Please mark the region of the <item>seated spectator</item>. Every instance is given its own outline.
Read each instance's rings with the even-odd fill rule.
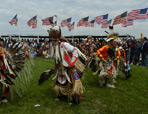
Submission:
[[[43,56],[43,51],[41,46],[38,51],[38,56],[41,57]]]
[[[32,47],[31,52],[30,54],[31,58],[35,58],[37,54],[34,48],[33,49]]]

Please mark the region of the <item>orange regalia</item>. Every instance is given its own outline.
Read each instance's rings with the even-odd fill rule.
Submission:
[[[125,64],[126,62],[126,55],[125,50],[121,47],[117,48],[116,47],[116,52],[115,53],[118,60],[122,55],[124,62]]]
[[[108,50],[109,46],[107,45],[103,46],[102,48],[98,49],[96,53],[99,57],[104,59],[107,60],[108,58]]]
[[[108,50],[109,46],[107,45],[103,46],[102,48],[98,49],[96,53],[98,56],[94,55],[92,56],[90,61],[88,65],[88,68],[92,70],[94,73],[94,75],[97,74],[100,69],[99,65],[100,67],[99,63],[100,65],[100,59],[102,59],[107,60],[108,56]],[[98,57],[99,55],[99,59]]]
[[[117,58],[116,65],[116,69],[122,72],[123,72],[124,75],[125,73],[126,79],[127,79],[131,77],[129,66],[126,60],[126,54],[124,49],[120,46],[119,48],[116,48],[116,60]]]
[[[115,57],[114,56],[115,53],[113,49],[110,48],[110,44],[106,45],[105,45],[101,48],[97,50],[96,54],[100,57],[102,65],[101,67],[100,65],[100,70],[101,70],[99,74],[99,82],[101,87],[105,85],[108,87],[115,88],[114,84],[114,80],[116,77],[116,73],[114,61]]]
[[[109,39],[105,40],[108,42],[108,45],[104,45],[102,48],[98,49],[96,53],[101,59],[102,66],[100,67],[99,80],[100,85],[102,88],[105,84],[108,87],[115,88],[114,83],[114,81],[116,77],[117,73],[116,74],[115,61],[116,60],[115,53],[115,42],[114,42],[117,37],[118,37],[118,33],[114,33],[113,30],[113,26],[109,26],[109,28],[111,31],[111,33],[109,33],[106,31],[105,31],[107,34],[107,38]]]

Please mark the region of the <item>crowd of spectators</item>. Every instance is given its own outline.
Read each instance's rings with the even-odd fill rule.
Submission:
[[[121,45],[125,50],[127,54],[127,59],[131,62],[129,62],[130,64],[139,65],[148,66],[148,41],[146,37],[143,38],[139,40],[133,39],[121,39],[120,42]],[[39,57],[50,58],[51,52],[52,42],[46,41],[27,40],[21,40],[22,43],[23,41],[23,50],[25,53],[27,57],[36,58],[34,57]],[[90,54],[90,51],[92,47],[90,49],[90,41],[89,43],[88,39],[83,39],[82,41],[76,40],[73,41],[71,40],[68,41],[73,45],[77,47],[86,55]],[[91,43],[95,45],[97,49],[101,48],[102,46],[106,44],[106,43],[105,39],[95,39],[97,40],[92,40],[92,42]],[[3,47],[7,47],[9,43],[11,43],[12,40],[3,40],[1,37],[1,43]]]

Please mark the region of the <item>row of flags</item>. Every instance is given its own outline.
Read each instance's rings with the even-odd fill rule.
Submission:
[[[140,20],[138,19],[142,20],[141,19],[143,20],[148,19],[148,11],[147,13],[148,8],[143,8],[145,9],[139,9],[133,10],[128,13],[127,11],[119,15],[114,18],[113,25],[121,24],[123,26],[121,27],[133,26],[133,21],[136,20]]]
[[[133,10],[128,13],[127,11],[115,17],[113,20],[111,19],[108,20],[108,18],[109,14],[107,14],[95,17],[94,19],[89,21],[89,16],[83,18],[78,21],[77,26],[77,27],[81,26],[90,27],[94,27],[94,24],[97,23],[99,25],[101,25],[101,28],[107,28],[111,25],[115,25],[120,24],[123,26],[121,27],[133,26],[133,21],[135,20],[144,19],[148,19],[148,8],[143,8],[145,9],[139,9]],[[60,24],[61,24],[61,27],[67,27],[69,31],[73,30],[75,26],[75,21],[72,22],[72,17],[69,17],[69,18],[62,20]],[[51,21],[54,22],[55,25],[57,25],[57,15],[53,15],[53,16],[45,18],[46,19],[42,19],[42,25],[51,25]],[[30,27],[35,28],[37,27],[37,15],[33,17],[27,22],[28,26],[32,26]],[[12,25],[15,24],[13,25],[17,26],[18,19],[17,17],[17,13],[14,17],[9,23]],[[54,19],[55,17],[56,19],[56,20]]]

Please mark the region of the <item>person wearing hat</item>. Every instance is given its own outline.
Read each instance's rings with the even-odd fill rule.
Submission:
[[[125,51],[121,45],[121,41],[119,39],[117,40],[116,38],[117,45],[115,51],[115,59],[114,59],[116,71],[117,70],[121,71],[125,76],[127,80],[129,78],[131,77],[130,71],[130,68],[127,62],[126,56],[126,52]]]
[[[110,27],[111,31],[110,35],[107,31],[108,35],[107,36],[108,39],[106,40],[107,44],[108,45],[105,45],[97,50],[96,53],[99,57],[101,60],[101,62],[102,66],[100,66],[100,70],[101,70],[99,74],[99,83],[102,88],[105,84],[108,87],[115,88],[114,83],[115,77],[116,79],[116,74],[115,63],[114,61],[116,60],[115,57],[116,39],[118,36],[118,34],[113,32],[113,27]]]
[[[106,84],[107,87],[115,88],[114,84],[114,80],[116,76],[116,70],[114,65],[114,61],[113,61],[115,57],[115,45],[116,45],[114,41],[114,38],[110,38],[108,39],[107,40],[108,44],[103,46],[104,47],[99,48],[96,53],[99,57],[101,60],[102,66],[100,68],[99,80],[100,86],[102,87]]]
[[[84,88],[80,79],[81,75],[80,77],[79,72],[76,66],[76,63],[80,60],[78,59],[79,55],[79,50],[75,47],[71,45],[65,37],[61,35],[61,30],[59,26],[53,26],[49,31],[48,29],[49,35],[49,39],[52,40],[53,46],[52,44],[52,48],[51,57],[54,58],[55,62],[55,68],[54,70],[56,75],[55,76],[52,80],[56,80],[54,84],[54,90],[57,96],[56,100],[66,99],[71,103],[78,103],[81,101],[81,97],[83,93]],[[41,80],[40,78],[39,83],[42,83],[42,79]],[[81,69],[82,68],[78,69],[81,70]],[[44,74],[43,72],[42,74]]]

